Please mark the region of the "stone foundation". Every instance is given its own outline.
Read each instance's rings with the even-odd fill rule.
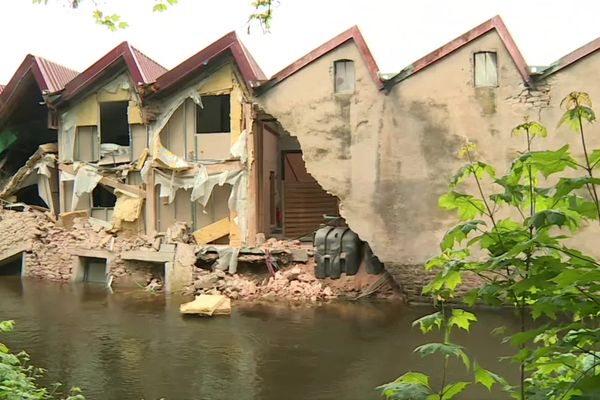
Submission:
[[[406,297],[408,302],[421,303],[431,303],[431,297],[422,295],[423,287],[427,285],[436,275],[436,271],[425,271],[423,265],[407,265],[390,263],[386,263],[385,267],[394,280],[399,286]],[[457,291],[458,299],[471,289],[479,287],[483,284],[483,279],[474,274],[466,273],[463,276],[463,281]]]

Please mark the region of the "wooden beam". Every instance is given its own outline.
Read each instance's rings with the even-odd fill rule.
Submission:
[[[136,186],[125,184],[113,178],[103,176],[100,180],[99,183],[104,185],[135,194],[141,197],[145,197],[146,193],[145,191]],[[76,173],[71,165],[65,164],[60,164],[59,169],[72,175],[76,175]]]
[[[212,174],[219,173],[227,171],[236,171],[240,170],[244,168],[242,164],[239,160],[233,160],[229,161],[225,161],[215,164],[205,164],[208,174]],[[197,168],[177,172],[177,176],[185,177],[190,176],[195,176],[198,172]]]
[[[255,114],[252,103],[244,103],[242,108],[243,112],[243,129],[245,129],[248,135],[247,146],[248,161],[247,165],[248,171],[248,189],[246,213],[247,227],[246,237],[243,241],[245,245],[252,246],[256,245],[256,235],[258,231],[258,218],[259,214],[258,209],[258,191],[257,189],[260,185],[257,172],[258,168],[261,163],[258,163],[256,157],[261,156],[261,152],[257,150],[257,124],[254,124]]]
[[[199,244],[207,244],[213,241],[223,237],[229,234],[230,230],[230,222],[228,217],[227,217],[206,226],[192,233],[196,241]]]
[[[145,217],[146,233],[149,237],[153,237],[156,232],[156,222],[157,218],[156,207],[156,201],[157,197],[155,191],[155,171],[152,167],[148,173],[148,181],[146,185],[146,204]]]

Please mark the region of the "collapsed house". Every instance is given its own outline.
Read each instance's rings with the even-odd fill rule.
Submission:
[[[108,264],[142,262],[160,264],[171,289],[183,286],[191,277],[191,271],[182,271],[173,261],[177,251],[166,237],[182,222],[190,229],[195,243],[225,252],[230,262],[235,262],[240,249],[263,243],[266,237],[295,238],[309,235],[320,225],[323,214],[337,214],[337,199],[323,190],[306,170],[298,142],[290,136],[254,102],[254,89],[267,78],[234,33],[230,33],[169,71],[127,43],[122,43],[80,74],[74,74],[63,86],[43,91],[43,98],[35,99],[53,117],[46,122],[53,131],[52,144],[42,144],[11,177],[0,193],[0,198],[7,202],[47,208],[64,226],[73,226],[73,219],[84,218],[89,224],[119,237],[147,239],[136,249],[123,253],[100,246],[79,245],[67,250],[75,259],[70,280],[86,280],[93,275],[81,272],[93,269],[100,278],[112,269]],[[23,187],[37,187],[41,202],[14,195]],[[36,265],[27,265],[23,273],[36,277]],[[89,262],[100,267],[90,269]]]
[[[572,90],[583,90],[600,99],[600,88],[588,79],[594,70],[600,44],[598,39],[543,69],[529,69],[501,19],[496,16],[410,65],[397,74],[383,77],[358,28],[350,28],[268,79],[234,33],[224,36],[169,71],[127,43],[122,43],[81,74],[30,55],[0,94],[0,199],[8,204],[20,203],[45,209],[66,226],[72,226],[74,217],[83,217],[88,225],[119,239],[132,238],[138,244],[109,246],[101,237],[102,249],[80,244],[69,250],[72,257],[111,260],[125,271],[137,262],[155,263],[170,274],[173,288],[190,280],[191,272],[175,253],[186,246],[167,240],[184,222],[197,246],[210,246],[231,256],[270,237],[293,239],[313,234],[325,214],[341,214],[350,226],[396,274],[405,287],[417,294],[424,278],[419,265],[435,254],[450,217],[437,209],[437,198],[445,191],[448,178],[462,163],[455,154],[466,138],[478,143],[481,157],[502,169],[521,147],[504,136],[528,114],[553,127],[560,115],[559,101]],[[79,276],[76,258],[74,267],[60,275],[62,280]],[[0,245],[0,263],[16,251]],[[548,146],[575,139],[563,134],[558,140],[550,136]],[[34,261],[25,273],[36,276]],[[103,272],[114,270],[104,262]]]

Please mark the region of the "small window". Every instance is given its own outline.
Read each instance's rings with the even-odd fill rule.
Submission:
[[[334,85],[336,93],[345,92],[353,92],[355,88],[355,77],[354,62],[350,60],[339,60],[334,62]]]
[[[495,52],[479,52],[474,55],[475,85],[475,87],[495,87],[498,85],[497,64],[497,56]]]
[[[99,184],[93,189],[92,194],[92,207],[97,208],[111,208],[115,206],[116,202],[116,197],[113,192],[104,186]]]
[[[109,102],[100,104],[100,138],[102,144],[108,143],[115,144],[122,146],[130,146],[130,139],[128,117],[128,101],[121,101],[119,102]]]
[[[230,132],[230,95],[220,95],[216,96],[202,96],[201,101],[203,106],[197,105],[196,108],[196,133],[202,134],[213,133],[225,133]]]

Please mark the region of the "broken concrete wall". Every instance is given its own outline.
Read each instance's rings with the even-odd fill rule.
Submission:
[[[496,167],[501,174],[508,164],[524,147],[523,139],[511,138],[511,129],[520,123],[524,115],[540,120],[553,132],[561,113],[559,106],[560,99],[573,90],[586,90],[596,99],[600,99],[600,85],[589,80],[598,56],[589,57],[552,77],[537,90],[533,88],[524,93],[524,82],[496,31],[491,31],[392,87],[389,92],[377,90],[355,45],[348,42],[318,59],[286,79],[259,97],[258,101],[266,112],[274,116],[289,133],[297,137],[302,147],[307,169],[326,190],[339,197],[341,214],[362,239],[368,241],[381,261],[416,266],[438,252],[438,243],[443,234],[456,220],[453,215],[437,208],[438,197],[446,191],[449,178],[464,162],[455,155],[467,138],[479,145],[478,157]],[[493,51],[497,53],[498,87],[474,87],[474,52]],[[335,94],[333,90],[333,62],[342,59],[355,60],[356,88],[354,94]],[[558,148],[565,140],[579,152],[576,136],[565,133],[562,127],[534,147]],[[600,145],[596,139],[590,146]]]
[[[152,156],[150,165],[147,196],[152,202],[147,209],[146,220],[152,219],[147,231],[151,233],[155,230],[162,231],[176,220],[183,220],[196,230],[209,229],[214,230],[212,225],[228,217],[229,229],[224,233],[233,245],[245,242],[248,237],[248,175],[251,170],[251,164],[248,160],[247,138],[252,132],[243,131],[243,105],[247,97],[233,64],[226,64],[205,77],[158,101],[153,102],[150,106],[159,111],[150,127]],[[200,132],[197,125],[202,123],[202,118],[196,117],[198,113],[218,96],[229,95],[226,105],[230,110],[220,117],[228,119],[224,127],[216,132]],[[203,197],[195,201],[200,190]],[[222,208],[229,206],[224,213]],[[198,176],[206,178],[199,181]]]
[[[376,190],[379,138],[383,123],[384,97],[375,86],[357,49],[352,42],[348,42],[313,62],[256,99],[265,111],[274,116],[289,134],[297,137],[301,147],[308,172],[320,183],[323,188],[341,200],[340,212],[363,239],[375,240],[374,229],[385,224],[384,220],[372,203]],[[344,93],[336,94],[333,89],[333,61],[344,59],[355,60],[356,87],[353,94]]]
[[[93,204],[92,191],[100,184],[115,195],[119,194],[114,190],[128,191],[130,195],[140,196],[141,191],[137,190],[141,182],[139,175],[135,175],[135,162],[144,152],[148,145],[148,137],[147,128],[143,123],[141,111],[141,100],[137,93],[135,84],[127,73],[122,73],[100,87],[81,98],[77,98],[60,111],[59,143],[60,195],[60,213],[84,210],[91,216],[108,222],[112,222],[115,205]],[[115,102],[123,103],[121,116],[128,129],[128,145],[111,143],[104,143],[101,108],[105,104]],[[132,165],[114,171],[106,168],[129,163]],[[124,221],[120,219],[115,222],[118,229],[122,227]],[[143,222],[135,227],[135,231],[143,231]],[[83,167],[78,162],[84,162],[94,164]],[[84,183],[82,174],[83,170],[88,171]],[[124,223],[134,222],[127,219]],[[107,136],[109,131],[105,126]],[[132,172],[131,179],[128,172]]]
[[[100,108],[101,103],[118,102],[128,102],[127,113],[127,120],[130,130],[130,141],[128,153],[125,158],[119,155],[119,161],[129,161],[137,159],[145,147],[144,143],[147,143],[147,132],[144,126],[141,111],[141,101],[135,89],[135,85],[127,73],[123,73],[85,97],[77,99],[64,109],[60,110],[60,125],[58,134],[60,162],[83,161],[96,161],[104,155],[95,147],[99,146],[102,134]]]

